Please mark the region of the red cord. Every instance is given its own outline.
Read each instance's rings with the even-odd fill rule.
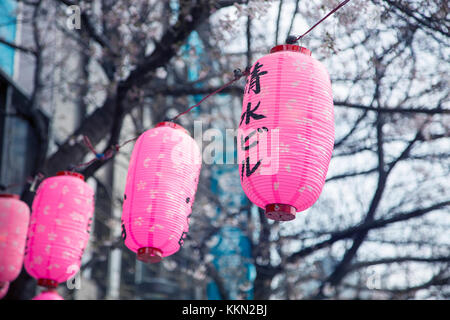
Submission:
[[[249,68],[247,67],[245,71],[245,72],[238,73],[237,74],[235,70],[235,78],[213,92],[207,95],[203,98],[196,104],[188,108],[188,109],[172,118],[170,121],[174,121],[178,119],[179,117],[188,113],[193,109],[197,107],[204,101],[210,97],[218,93],[238,80],[244,75],[248,75],[249,73]],[[341,8],[351,0],[346,0],[342,2],[324,17],[316,23],[316,24],[303,34],[295,39],[295,42],[299,40],[311,31],[318,25],[321,23],[331,15]]]
[[[312,27],[310,29],[300,36],[296,38],[296,42],[297,41],[299,40],[307,34],[331,15],[334,13],[350,1],[351,0],[346,0],[341,3],[335,8],[331,11],[324,17],[319,21]]]
[[[88,136],[84,135],[83,138],[83,140],[85,144],[92,153],[97,156],[97,153],[90,140]]]
[[[196,104],[190,107],[186,110],[173,118],[169,121],[174,121],[178,119],[181,116],[188,113],[193,109],[197,107],[204,101],[210,97],[218,93],[232,84],[238,80],[243,76],[248,74],[248,69],[247,67],[246,71],[240,74],[233,79],[222,86],[216,90],[214,92],[210,93],[204,97]]]
[[[111,158],[118,152],[120,148],[129,143],[138,139],[138,137],[133,138],[126,141],[120,145],[111,146],[111,148],[104,154],[98,154],[92,145],[90,139],[86,136],[84,136],[84,141],[89,150],[97,157],[86,163],[79,164],[73,167],[73,171],[74,169],[82,167],[87,166],[99,160],[105,161]],[[243,73],[238,69],[234,71],[234,78],[213,92],[210,93],[204,97],[196,104],[190,107],[186,110],[180,113],[169,121],[174,121],[183,115],[187,114],[193,109],[199,106],[206,100],[210,97],[220,92],[238,80],[243,76],[248,76],[250,69],[248,66]],[[341,8],[351,0],[345,0],[336,7],[320,20],[316,24],[303,34],[301,36],[297,37],[295,41],[298,41],[311,31],[331,15]]]

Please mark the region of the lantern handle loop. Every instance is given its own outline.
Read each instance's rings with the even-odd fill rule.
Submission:
[[[291,35],[289,35],[286,39],[286,44],[290,44],[294,45],[297,44],[298,41],[297,36]]]

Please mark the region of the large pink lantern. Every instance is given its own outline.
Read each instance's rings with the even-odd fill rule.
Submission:
[[[16,279],[22,268],[26,238],[30,216],[29,209],[26,203],[20,200],[18,195],[6,194],[0,194],[0,283],[5,282],[10,282]]]
[[[249,199],[258,206],[265,209],[266,216],[271,219],[285,221],[294,219],[297,212],[307,209],[318,199],[324,184],[334,144],[334,121],[331,83],[326,69],[320,62],[312,58],[309,49],[288,44],[274,47],[269,54],[259,59],[251,68],[245,89],[243,103],[243,110],[240,121],[238,136],[238,146],[239,166],[242,186]]]
[[[162,258],[173,254],[178,251],[188,230],[189,219],[197,187],[201,164],[201,156],[199,147],[184,128],[172,122],[162,122],[152,129],[146,131],[138,139],[132,153],[129,165],[123,205],[122,224],[122,236],[128,248],[137,253],[137,258],[142,261],[152,263],[159,262]]]
[[[0,299],[3,299],[6,295],[8,291],[9,287],[9,282],[0,282]]]
[[[33,298],[32,300],[64,300],[58,293],[57,291],[53,289],[54,290],[47,290],[42,292]]]
[[[66,281],[78,272],[84,250],[88,242],[94,207],[94,193],[92,188],[84,181],[84,177],[80,174],[68,171],[61,171],[56,176],[45,179],[39,187],[35,196],[32,207],[32,212],[25,255],[24,265],[28,273],[38,280],[39,285],[50,288],[54,288],[60,283]]]

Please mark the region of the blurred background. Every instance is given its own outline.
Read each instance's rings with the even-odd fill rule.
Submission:
[[[326,66],[331,77],[335,108],[335,146],[325,186],[317,203],[290,222],[267,221],[262,212],[247,199],[240,185],[237,162],[225,164],[225,159],[237,159],[233,143],[227,146],[224,139],[237,128],[241,113],[244,78],[179,119],[192,135],[196,124],[197,141],[203,145],[203,156],[215,160],[203,165],[188,236],[179,252],[154,265],[143,264],[122,244],[120,218],[128,162],[134,143],[128,144],[111,160],[95,162],[80,170],[96,191],[95,221],[80,273],[73,281],[59,286],[59,292],[66,299],[448,299],[450,295],[450,113],[449,86],[450,28],[448,1],[426,0],[353,0],[302,39],[301,45],[312,51],[312,56]],[[18,183],[9,191],[21,194],[23,200],[31,204],[34,194],[21,181],[38,173],[48,175],[92,159],[93,155],[83,142],[83,135],[87,135],[98,152],[134,137],[166,118],[183,111],[231,79],[235,68],[245,69],[277,44],[285,43],[287,35],[300,35],[340,3],[333,1],[129,0],[0,0],[0,183],[4,186]],[[40,290],[23,269],[18,279],[12,283],[6,299],[30,299]]]

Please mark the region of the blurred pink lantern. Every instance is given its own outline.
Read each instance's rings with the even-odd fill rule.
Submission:
[[[33,298],[32,300],[64,300],[58,293],[56,290],[47,290],[42,292]]]
[[[30,275],[38,280],[38,284],[42,286],[52,288],[74,276],[79,269],[83,252],[88,242],[90,229],[94,208],[94,193],[92,188],[84,181],[84,177],[78,173],[67,171],[58,172],[56,176],[45,179],[38,188],[33,203],[24,264],[25,268]]]
[[[162,122],[152,129],[146,131],[138,139],[132,153],[129,165],[123,205],[122,224],[122,236],[127,247],[136,253],[139,260],[150,263],[158,262],[164,257],[171,255],[179,250],[188,231],[189,218],[197,187],[201,164],[201,156],[199,147],[184,128],[172,122]]]
[[[9,288],[9,282],[0,282],[0,299],[1,299],[6,296],[7,293]]]
[[[332,93],[330,80],[326,69],[320,62],[312,58],[309,50],[300,46],[287,44],[274,47],[269,54],[259,59],[250,70],[243,98],[243,111],[241,116],[238,134],[238,146],[239,166],[242,186],[249,199],[258,206],[265,209],[266,216],[271,219],[284,221],[294,219],[296,212],[302,211],[313,205],[319,196],[324,184],[334,144],[334,122]]]
[[[29,209],[26,203],[20,200],[18,195],[8,194],[0,194],[0,282],[10,282],[16,279],[22,268],[26,238],[30,216]]]

